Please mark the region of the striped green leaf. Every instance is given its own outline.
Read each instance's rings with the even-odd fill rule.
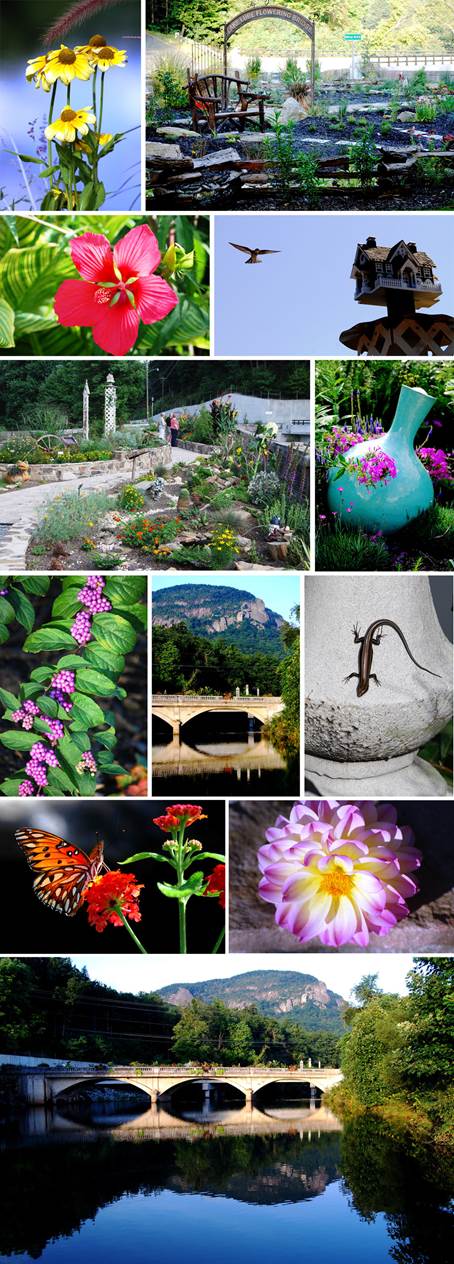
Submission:
[[[0,298],[0,347],[5,348],[10,348],[15,346],[14,331],[14,313],[13,309],[8,302],[4,298]]]

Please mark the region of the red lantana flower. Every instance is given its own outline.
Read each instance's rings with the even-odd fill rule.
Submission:
[[[182,825],[188,826],[196,821],[203,819],[207,819],[202,810],[201,806],[189,804],[177,804],[166,807],[166,815],[154,819],[154,823],[158,825],[163,831],[170,832],[174,829],[178,829]]]
[[[96,877],[85,893],[85,899],[88,906],[88,921],[98,932],[102,932],[109,924],[122,927],[123,923],[119,913],[132,921],[139,922],[141,918],[138,900],[143,884],[138,883],[133,873],[122,873],[113,871]]]
[[[225,864],[217,864],[210,875],[207,882],[206,893],[213,895],[218,894],[220,907],[225,910]]]
[[[128,232],[113,249],[104,235],[88,232],[72,240],[70,247],[72,259],[83,279],[65,280],[58,288],[54,302],[54,310],[61,325],[75,327],[91,327],[94,342],[111,356],[123,356],[131,350],[138,338],[140,319],[148,326],[164,318],[179,302],[178,296],[163,278],[154,275],[161,258],[156,236],[147,225],[141,225]]]

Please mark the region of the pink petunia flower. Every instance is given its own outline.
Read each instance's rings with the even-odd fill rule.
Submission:
[[[104,235],[89,232],[73,239],[70,248],[73,261],[83,279],[67,279],[60,285],[55,297],[54,308],[59,321],[63,326],[80,327],[91,327],[94,341],[103,350],[113,356],[123,356],[131,350],[137,339],[141,320],[148,326],[164,318],[179,302],[178,296],[164,279],[154,275],[161,258],[156,236],[147,225],[141,225],[129,231],[113,249]]]
[[[288,820],[280,816],[266,835],[268,842],[258,850],[258,861],[262,876],[259,886],[260,897],[276,906],[276,923],[291,933],[303,944],[317,937],[323,944],[336,948],[349,942],[366,948],[370,933],[385,935],[410,912],[405,901],[419,890],[409,874],[420,866],[422,855],[413,845],[413,832],[409,827],[397,825],[395,806],[364,801],[346,803],[333,800],[308,800],[295,803]]]

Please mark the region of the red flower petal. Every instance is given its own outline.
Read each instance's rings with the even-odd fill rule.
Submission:
[[[147,276],[155,270],[159,263],[161,257],[156,237],[150,228],[146,225],[141,225],[129,231],[114,248],[114,261],[120,269],[125,280],[133,276]]]
[[[110,243],[104,235],[88,232],[73,239],[70,246],[71,256],[76,267],[83,278],[90,281],[107,281],[116,279],[113,268],[113,258]]]
[[[145,278],[140,278],[135,284],[134,289],[137,311],[145,324],[151,324],[164,318],[179,302],[178,296],[163,278],[153,276]]]
[[[92,325],[98,320],[101,309],[95,299],[95,287],[84,281],[76,279],[68,279],[61,283],[55,296],[54,309],[60,323],[65,326],[76,326],[83,327]]]
[[[124,303],[120,301],[113,308],[105,307],[96,304],[96,318],[91,322],[94,326],[93,331],[94,342],[111,356],[122,356],[128,353],[136,342],[139,330],[139,318],[137,313],[130,305],[128,301]]]

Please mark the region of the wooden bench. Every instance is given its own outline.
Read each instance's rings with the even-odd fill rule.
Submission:
[[[248,120],[258,116],[261,131],[265,129],[264,103],[267,98],[265,94],[250,91],[250,82],[240,80],[238,71],[233,77],[218,73],[203,76],[193,75],[188,71],[188,81],[187,88],[194,129],[199,132],[205,123],[211,132],[216,132],[220,123],[238,124],[238,130],[242,133]]]

